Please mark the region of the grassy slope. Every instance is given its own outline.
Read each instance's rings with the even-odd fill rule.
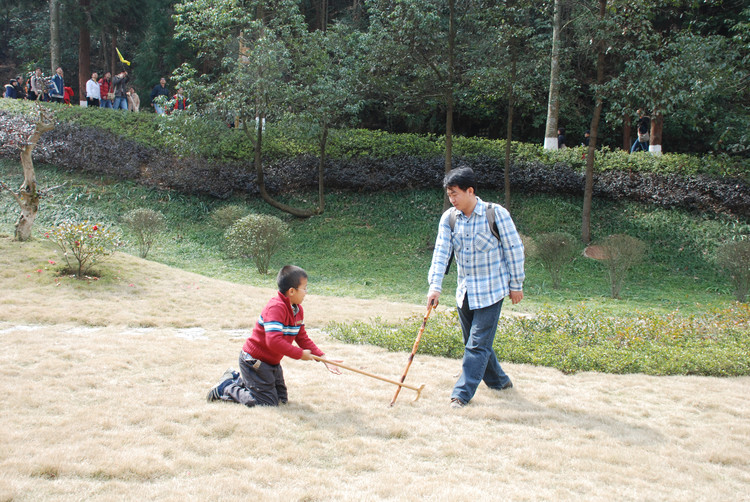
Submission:
[[[221,201],[147,189],[136,185],[95,177],[67,174],[48,166],[38,166],[38,178],[43,187],[68,182],[54,197],[43,201],[36,233],[64,218],[77,218],[118,225],[120,216],[134,207],[150,207],[166,214],[169,228],[150,254],[149,259],[202,274],[234,282],[273,287],[273,276],[260,276],[249,263],[226,259],[221,248],[222,231],[209,216],[214,209],[229,203],[242,204],[247,210],[274,214],[290,222],[295,239],[272,260],[272,269],[287,263],[296,263],[310,271],[311,291],[319,294],[422,303],[426,293],[426,276],[442,200],[439,192],[415,191],[387,192],[372,194],[328,193],[325,214],[301,221],[280,213],[255,198]],[[639,237],[649,244],[648,260],[631,272],[621,300],[608,299],[609,287],[602,264],[580,257],[565,271],[562,289],[552,290],[547,274],[533,258],[527,264],[526,299],[517,309],[530,312],[544,304],[573,305],[583,302],[613,313],[637,309],[700,311],[708,307],[721,307],[732,303],[731,288],[710,260],[718,243],[750,233],[749,223],[724,216],[696,215],[676,210],[664,210],[640,204],[597,200],[594,205],[593,233],[594,239],[621,232]],[[580,223],[580,202],[577,198],[516,194],[511,210],[520,232],[532,236],[551,231],[567,231],[577,236]],[[11,198],[5,193],[0,199],[0,228],[11,233],[17,210]],[[16,163],[0,160],[0,178],[11,181],[20,180]],[[290,202],[301,205],[314,203],[313,194],[303,194]],[[449,298],[456,279],[446,278],[444,296]],[[486,200],[501,200],[500,193],[480,193]],[[125,250],[135,253],[135,246]]]

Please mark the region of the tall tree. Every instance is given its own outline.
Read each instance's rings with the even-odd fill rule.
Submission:
[[[390,93],[393,101],[423,107],[426,101],[436,99],[445,110],[445,152],[444,169],[447,173],[452,167],[453,123],[456,92],[465,80],[467,47],[470,40],[475,34],[466,29],[466,21],[477,4],[473,2],[457,2],[453,0],[368,0],[367,6],[370,22],[371,55],[376,79],[388,84],[380,88]]]
[[[511,201],[510,180],[513,121],[517,105],[533,107],[543,86],[539,62],[546,47],[542,36],[534,31],[535,25],[541,18],[535,2],[527,0],[485,0],[473,15],[475,32],[485,34],[469,47],[469,68],[466,73],[467,85],[474,90],[473,98],[477,105],[481,103],[500,109],[504,106],[506,110],[505,161],[504,181],[505,189],[505,206],[509,208]]]
[[[82,107],[86,101],[86,85],[91,72],[90,55],[91,57],[90,33],[89,28],[91,21],[90,14],[88,10],[90,0],[79,0],[79,13],[81,17],[79,24],[79,69],[78,73],[79,89],[79,102]]]
[[[60,66],[60,55],[61,51],[60,32],[60,0],[49,0],[50,26],[50,55],[51,71],[53,75],[56,69],[56,68]]]
[[[237,2],[233,0],[193,0],[176,5],[176,31],[179,36],[197,48],[201,58],[221,59],[222,65],[212,73],[199,73],[188,67],[180,75],[195,91],[202,93],[204,108],[223,114],[232,113],[238,116],[240,126],[253,146],[256,181],[262,198],[270,205],[295,216],[304,217],[320,214],[324,209],[324,179],[323,172],[328,131],[347,106],[341,98],[352,94],[340,72],[348,68],[340,64],[336,45],[327,45],[329,40],[323,32],[309,33],[295,2],[287,0]],[[266,131],[273,132],[273,122],[283,117],[290,108],[308,118],[316,117],[321,149],[318,206],[311,209],[298,208],[275,199],[267,190],[263,165],[263,142]]]
[[[562,11],[561,4],[563,0],[554,0],[553,13],[552,38],[552,46],[550,60],[550,76],[547,118],[545,131],[544,146],[545,150],[556,150],[558,147],[558,129],[560,84],[561,44],[562,16]]]

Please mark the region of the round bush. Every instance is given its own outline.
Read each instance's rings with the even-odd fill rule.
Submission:
[[[275,216],[259,214],[251,214],[242,218],[232,225],[225,233],[225,241],[227,253],[232,257],[248,259],[252,259],[259,273],[267,274],[271,257],[283,247],[289,237],[289,228],[287,224]]]
[[[234,204],[218,207],[212,212],[210,217],[213,224],[220,228],[225,229],[229,227],[246,215],[248,211],[245,207]]]
[[[135,237],[138,243],[140,256],[145,259],[157,235],[163,231],[165,227],[165,217],[161,212],[146,208],[139,208],[130,211],[123,216],[123,223]]]

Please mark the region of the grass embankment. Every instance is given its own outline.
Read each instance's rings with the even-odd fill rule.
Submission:
[[[630,273],[620,301],[609,298],[609,284],[602,264],[579,256],[565,272],[561,289],[552,289],[548,275],[533,258],[528,260],[524,302],[506,311],[538,314],[532,321],[510,320],[500,329],[498,353],[502,360],[555,366],[566,371],[589,370],[624,372],[715,374],[748,374],[748,313],[734,303],[730,285],[712,262],[714,251],[721,242],[750,235],[749,223],[724,216],[697,215],[675,210],[665,210],[633,203],[596,200],[592,233],[596,239],[614,233],[626,233],[648,242],[647,258]],[[272,261],[272,269],[289,262],[305,267],[310,274],[310,292],[322,295],[381,299],[422,304],[426,294],[426,275],[442,203],[442,193],[421,191],[366,194],[328,193],[325,214],[304,220],[288,218],[256,199],[247,198],[225,201],[146,189],[135,184],[65,173],[48,166],[38,166],[38,178],[44,187],[68,182],[42,203],[36,234],[66,218],[85,219],[104,224],[119,225],[119,218],[130,209],[146,207],[163,212],[169,225],[148,259],[215,278],[273,288],[274,276],[260,276],[249,262],[227,259],[222,250],[222,230],[211,217],[214,210],[228,204],[240,204],[250,211],[275,214],[289,221],[295,239]],[[577,236],[581,218],[580,200],[570,197],[528,196],[517,194],[511,210],[519,230],[530,237],[549,231],[566,231]],[[457,353],[440,349],[441,344],[455,344],[456,328],[450,316],[431,323],[430,330],[441,335],[434,354],[453,356]],[[350,328],[339,336],[378,342],[378,329],[396,334],[386,322]],[[2,229],[10,233],[17,211],[8,194],[0,198]],[[17,163],[0,161],[0,178],[10,181],[19,179]],[[446,278],[443,305],[450,305],[456,278]],[[290,203],[312,205],[315,195],[303,193]],[[502,200],[501,193],[480,193],[487,200]],[[124,248],[135,254],[135,245]]]

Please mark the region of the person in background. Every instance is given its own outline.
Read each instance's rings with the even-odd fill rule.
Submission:
[[[98,81],[98,75],[95,71],[91,76],[91,77],[87,82],[86,87],[87,107],[100,107],[100,87]]]
[[[106,72],[103,78],[99,80],[100,94],[100,108],[113,108],[113,96],[111,93],[111,72]]]
[[[639,151],[648,151],[650,139],[650,117],[648,117],[643,109],[638,109],[637,113],[639,117],[636,130],[637,134],[637,137],[632,146],[630,152],[631,153]]]
[[[150,94],[151,104],[157,114],[162,115],[164,114],[164,109],[159,105],[153,102],[159,96],[164,96],[169,97],[170,93],[166,85],[166,79],[162,77],[159,83],[152,90]]]
[[[48,101],[48,97],[45,92],[46,88],[45,80],[42,72],[41,68],[36,68],[35,73],[31,76],[30,81],[31,86],[30,88],[29,99]]]
[[[131,86],[127,92],[128,106],[128,110],[134,112],[139,112],[140,106],[140,99],[134,88]]]
[[[188,107],[187,100],[183,93],[183,89],[184,88],[180,87],[177,92],[177,93],[174,97],[175,102],[174,105],[174,110],[184,110]]]
[[[588,147],[589,146],[590,136],[590,130],[586,130],[584,136],[584,138],[582,142],[582,146]]]
[[[27,89],[25,84],[25,80],[22,74],[16,77],[17,85],[16,91],[17,93],[16,99],[27,99]]]
[[[12,78],[6,86],[5,84],[3,98],[16,99],[17,95],[17,89],[16,91],[17,83],[16,79]]]
[[[61,67],[57,67],[55,75],[51,79],[50,91],[50,95],[51,101],[58,103],[63,103],[64,101],[65,90],[64,77],[63,71]]]
[[[111,93],[114,92],[114,101],[113,108],[116,110],[128,110],[127,89],[127,85],[129,80],[128,71],[122,71],[112,78],[112,88]]]
[[[565,129],[563,128],[558,128],[558,149],[562,149],[566,148],[566,144]]]
[[[68,105],[71,105],[71,100],[73,99],[74,93],[73,89],[71,87],[67,86],[65,87],[64,88],[64,95],[63,102]]]

